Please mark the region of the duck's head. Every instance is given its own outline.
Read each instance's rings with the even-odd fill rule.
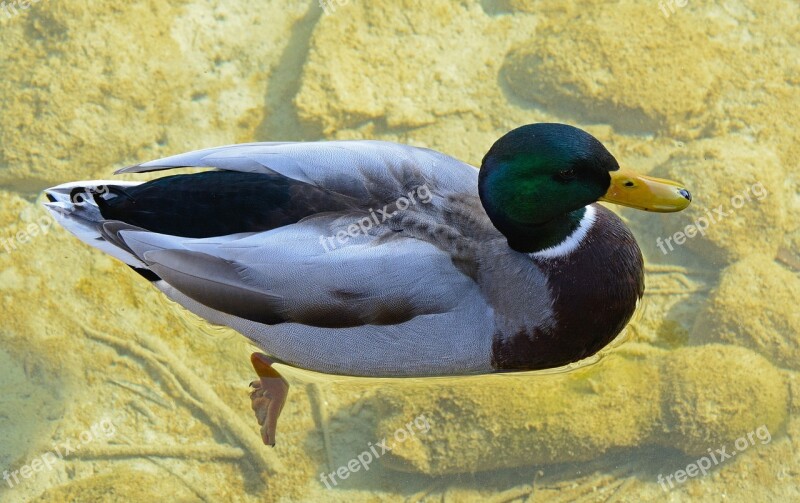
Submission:
[[[639,175],[619,168],[618,162],[598,140],[583,130],[568,125],[552,123],[538,123],[517,128],[497,140],[483,159],[479,180],[479,191],[482,204],[495,227],[506,236],[511,247],[520,252],[537,252],[556,245],[565,240],[579,225],[588,205],[598,201],[605,201],[653,212],[675,212],[686,208],[691,202],[691,194],[678,183]]]

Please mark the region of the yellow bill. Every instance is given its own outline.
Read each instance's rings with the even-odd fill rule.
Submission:
[[[675,212],[683,210],[691,203],[692,197],[689,191],[680,184],[673,181],[640,175],[630,171],[621,169],[609,173],[611,177],[611,184],[608,191],[599,201],[607,202],[653,212]]]

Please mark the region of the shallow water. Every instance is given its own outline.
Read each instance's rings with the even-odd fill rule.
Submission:
[[[704,2],[507,0],[286,1],[194,0],[59,3],[45,0],[0,5],[0,98],[0,310],[0,471],[0,501],[148,501],[166,496],[179,501],[786,501],[799,500],[796,397],[800,326],[800,196],[798,189],[800,70],[799,5],[790,0]],[[118,167],[202,147],[248,141],[374,138],[426,146],[476,164],[495,139],[519,124],[562,121],[584,128],[600,139],[626,168],[681,180],[696,196],[690,210],[661,216],[613,208],[630,224],[646,258],[648,290],[633,323],[602,357],[562,371],[453,379],[363,379],[330,377],[286,368],[292,387],[273,449],[261,447],[246,388],[253,376],[248,342],[233,331],[210,326],[164,298],[128,268],[57,229],[42,207],[41,189],[68,181],[109,178]]]

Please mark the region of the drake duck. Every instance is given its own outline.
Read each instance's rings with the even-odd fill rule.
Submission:
[[[590,357],[613,340],[630,319],[644,290],[643,259],[632,233],[616,215],[595,202],[604,201],[656,212],[682,211],[692,198],[680,184],[625,172],[601,142],[581,129],[562,124],[542,123],[519,127],[497,140],[483,159],[480,169],[433,150],[380,141],[332,141],[305,143],[251,143],[200,150],[124,168],[117,173],[139,173],[189,167],[214,169],[141,182],[83,181],[47,189],[48,207],[59,223],[83,241],[121,260],[176,302],[210,322],[236,329],[264,352],[254,353],[251,361],[258,375],[251,398],[265,444],[274,445],[276,424],[289,387],[272,364],[276,362],[324,373],[358,376],[445,376],[553,368]]]

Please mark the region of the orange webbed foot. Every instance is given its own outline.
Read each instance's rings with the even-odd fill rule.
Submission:
[[[250,394],[252,404],[258,423],[261,427],[261,434],[264,444],[274,447],[275,441],[277,422],[286,400],[288,394],[289,384],[272,366],[274,362],[268,357],[261,353],[252,353],[251,362],[259,378],[251,383],[253,390]]]

